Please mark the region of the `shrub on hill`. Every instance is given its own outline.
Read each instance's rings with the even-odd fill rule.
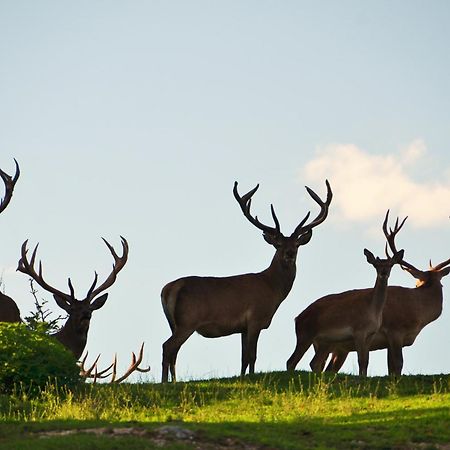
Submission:
[[[31,330],[21,323],[0,323],[0,391],[5,392],[11,392],[15,386],[21,386],[32,392],[45,387],[47,383],[56,383],[60,386],[72,387],[80,383],[79,368],[73,355],[55,339],[42,332]]]

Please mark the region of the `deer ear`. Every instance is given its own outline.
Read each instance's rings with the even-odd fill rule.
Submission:
[[[279,248],[280,244],[279,240],[278,240],[276,235],[268,234],[270,233],[264,233],[263,236],[266,242],[272,245],[276,248]]]
[[[53,296],[58,306],[67,312],[69,312],[70,308],[70,304],[67,300],[62,297],[59,296],[55,294]]]
[[[404,251],[403,249],[399,251],[393,256],[393,259],[397,264],[402,262],[404,255]]]
[[[376,261],[376,259],[372,252],[371,253],[368,249],[364,249],[364,253],[367,259],[367,260],[370,264],[374,264]]]
[[[97,298],[92,302],[90,306],[90,310],[93,311],[101,308],[105,303],[107,299],[108,295],[108,293],[106,293]]]
[[[297,246],[298,247],[302,245],[304,245],[308,243],[312,237],[312,229],[311,229],[304,234],[302,234],[298,237],[296,242]]]
[[[442,274],[442,278],[443,277],[449,274],[450,272],[450,267],[447,267],[443,269],[439,272]]]

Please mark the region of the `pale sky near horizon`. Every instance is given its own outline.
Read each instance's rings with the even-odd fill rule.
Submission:
[[[105,366],[116,351],[123,367],[128,364],[131,351],[146,341],[145,362],[153,367],[149,379],[161,379],[161,344],[171,335],[160,304],[160,290],[167,282],[186,275],[222,276],[264,270],[269,264],[274,251],[243,216],[231,192],[236,179],[242,193],[261,183],[251,207],[261,220],[270,222],[270,203],[274,204],[284,233],[289,234],[308,211],[318,211],[303,186],[308,185],[323,197],[327,178],[335,193],[328,220],[315,230],[311,242],[299,250],[295,285],[260,338],[256,371],[282,370],[295,345],[294,317],[316,299],[327,294],[374,285],[376,273],[363,256],[365,246],[380,257],[385,252],[381,224],[388,207],[394,216],[409,217],[397,241],[408,261],[420,268],[449,259],[450,216],[450,63],[448,54],[450,5],[447,1],[244,1],[211,2],[203,1],[0,1],[0,168],[12,174],[16,157],[22,170],[12,202],[0,218],[1,242],[0,269],[6,293],[16,300],[24,317],[33,307],[27,277],[15,271],[22,242],[29,237],[31,247],[38,242],[47,281],[64,291],[70,275],[81,298],[98,270],[100,279],[108,274],[113,260],[101,239],[102,235],[119,250],[122,234],[130,243],[129,261],[109,291],[107,305],[94,313],[87,345],[91,356],[101,352]],[[181,348],[176,368],[182,379],[237,375],[240,368],[240,336],[208,339],[195,335]],[[449,299],[450,277],[443,279],[444,309],[442,316],[424,329],[413,346],[404,350],[404,373],[450,373]],[[385,351],[372,352],[368,374],[383,375],[387,371]],[[413,287],[414,280],[396,266],[389,283]],[[350,356],[343,370],[357,373],[356,355]],[[56,315],[61,313],[49,294],[39,291]],[[309,369],[311,350],[297,368]]]

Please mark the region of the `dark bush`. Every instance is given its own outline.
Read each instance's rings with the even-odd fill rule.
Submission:
[[[0,322],[0,391],[9,392],[16,387],[20,386],[31,391],[38,390],[45,387],[47,383],[56,383],[60,386],[73,387],[80,382],[79,370],[74,355],[64,347],[55,339],[42,332],[29,330],[24,324]]]

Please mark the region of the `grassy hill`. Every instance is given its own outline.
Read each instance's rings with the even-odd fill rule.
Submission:
[[[308,372],[275,372],[247,377],[185,382],[164,385],[152,383],[113,385],[87,385],[74,392],[50,387],[34,399],[20,389],[13,395],[0,397],[0,450],[23,449],[136,449],[247,449],[450,449],[450,375],[404,376],[397,380],[386,377],[362,378],[347,375],[329,376],[316,376]]]

